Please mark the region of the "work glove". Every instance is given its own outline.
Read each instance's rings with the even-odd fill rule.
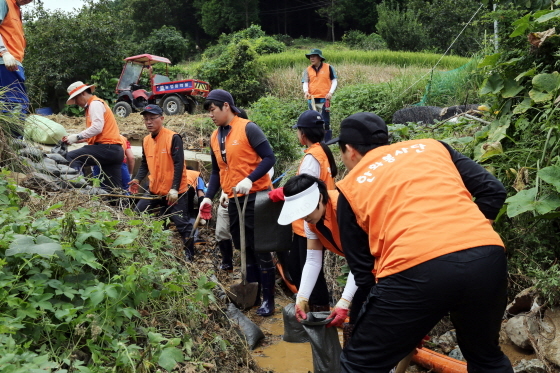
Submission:
[[[251,189],[253,183],[249,178],[245,178],[239,182],[236,186],[236,190],[237,194],[242,194],[244,195],[249,193]]]
[[[139,189],[139,180],[137,179],[133,179],[128,183],[129,187],[129,191],[134,194],[138,193]]]
[[[304,95],[305,99],[311,100],[310,99],[312,98],[310,94],[308,93],[310,92],[305,92]]]
[[[168,205],[173,205],[177,203],[178,197],[178,191],[174,189],[170,189],[167,195],[167,201]]]
[[[268,194],[269,197],[272,202],[277,202],[284,201],[284,198],[283,187],[281,187],[270,191]]]
[[[343,324],[348,316],[350,302],[342,298],[337,302],[337,303],[328,318],[333,319],[330,323],[325,326],[330,327],[334,326],[339,327]]]
[[[206,203],[203,202],[202,207],[199,207],[199,212],[201,219],[201,221],[199,221],[199,224],[201,224],[202,220],[210,220],[212,217],[212,206],[210,202],[210,204]],[[205,200],[210,200],[209,198],[205,198]]]
[[[65,142],[70,145],[78,142],[82,138],[77,134],[71,134],[73,135],[66,136]]]
[[[223,191],[219,199],[219,203],[220,203],[222,207],[227,208],[229,204],[229,198],[227,194]]]
[[[309,308],[308,299],[301,297],[297,297],[296,300],[295,311],[295,315],[298,322],[300,322],[303,320],[307,319],[307,313],[309,312]]]
[[[205,226],[207,224],[207,220],[202,218],[199,220],[199,226]]]
[[[4,62],[5,67],[10,71],[14,71],[18,70],[17,60],[16,60],[10,52],[7,51],[2,54],[2,58]]]

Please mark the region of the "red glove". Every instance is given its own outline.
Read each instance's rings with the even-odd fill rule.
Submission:
[[[270,199],[274,202],[284,201],[284,196],[283,187],[280,187],[269,192],[268,195]]]
[[[203,204],[201,208],[200,206],[199,212],[202,219],[209,220],[212,218],[212,205],[210,204]]]
[[[295,316],[298,322],[300,322],[303,320],[307,319],[307,312],[309,312],[309,307],[307,298],[299,297],[296,299],[295,312]]]
[[[330,323],[325,326],[330,327],[334,326],[337,327],[341,327],[344,322],[348,316],[350,302],[342,298],[337,302],[337,303],[328,318],[333,319]]]

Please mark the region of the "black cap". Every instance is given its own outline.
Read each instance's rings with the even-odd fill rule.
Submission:
[[[298,119],[296,124],[291,128],[296,129],[299,127],[314,128],[324,128],[324,122],[323,118],[320,113],[314,110],[307,110],[300,115]]]
[[[147,113],[155,114],[157,115],[161,115],[163,114],[163,110],[158,105],[152,104],[148,104],[150,105],[145,106],[143,110],[143,111],[139,114],[144,115]]]
[[[387,127],[383,119],[373,113],[361,112],[349,116],[342,121],[340,127],[340,136],[325,143],[329,145],[340,142],[343,142],[348,144],[363,145],[384,145],[388,144],[389,139]]]
[[[239,114],[241,111],[235,106],[234,101],[232,95],[228,92],[224,90],[220,89],[215,89],[210,92],[206,99],[207,100],[217,101],[222,102],[227,102],[231,108],[234,112]]]

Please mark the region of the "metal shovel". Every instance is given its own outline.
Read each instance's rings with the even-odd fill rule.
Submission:
[[[256,300],[258,289],[258,283],[256,282],[248,283],[246,278],[247,272],[246,253],[245,230],[245,213],[248,197],[248,193],[245,196],[242,210],[241,208],[235,188],[233,188],[233,192],[238,212],[239,221],[240,237],[241,265],[241,282],[230,287],[230,297],[233,303],[242,309],[247,309],[253,306]]]
[[[185,241],[184,246],[187,247],[194,239],[195,232],[198,227],[201,217],[200,218],[200,213],[199,213],[193,225],[192,230],[190,235]]]

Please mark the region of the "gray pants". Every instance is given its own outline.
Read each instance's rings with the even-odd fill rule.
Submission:
[[[217,241],[231,240],[232,238],[230,231],[230,227],[229,218],[228,208],[225,208],[218,204],[217,214],[216,225],[215,233]]]

